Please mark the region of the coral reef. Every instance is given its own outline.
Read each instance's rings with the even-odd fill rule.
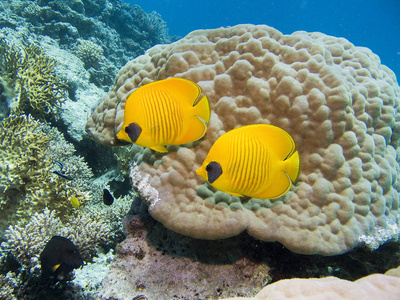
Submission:
[[[70,239],[78,248],[85,261],[90,261],[93,256],[96,252],[96,248],[101,244],[105,244],[112,237],[109,226],[102,220],[100,216],[96,216],[90,213],[86,213],[69,219],[65,224],[56,215],[56,211],[51,211],[46,208],[42,213],[35,213],[28,223],[20,222],[13,226],[10,226],[6,231],[7,242],[2,243],[2,248],[10,251],[21,265],[32,273],[36,272],[35,270],[40,268],[39,256],[45,245],[54,235],[59,235]]]
[[[348,251],[361,243],[361,236],[373,236],[376,230],[398,223],[400,210],[399,205],[400,182],[398,181],[399,167],[400,118],[398,109],[400,102],[400,89],[392,71],[380,64],[379,58],[366,48],[356,47],[346,40],[318,33],[296,32],[287,36],[267,26],[239,25],[229,28],[194,31],[179,41],[168,45],[157,45],[122,67],[111,90],[94,109],[86,127],[87,132],[98,142],[105,145],[120,145],[115,135],[121,128],[127,95],[134,89],[147,83],[173,76],[186,78],[197,82],[210,100],[213,112],[206,137],[200,141],[180,147],[170,146],[168,155],[161,155],[146,149],[139,150],[134,159],[138,167],[132,169],[133,181],[138,189],[149,193],[143,196],[152,216],[168,228],[188,236],[204,239],[217,239],[233,236],[245,230],[258,239],[266,241],[278,241],[295,253],[333,255]],[[274,201],[233,197],[213,189],[196,176],[195,171],[201,164],[211,146],[220,135],[240,125],[268,123],[282,128],[292,136],[298,148],[302,163],[301,173],[298,181],[286,195]],[[150,186],[145,186],[144,178]]]
[[[83,299],[98,299],[97,295],[98,291],[101,287],[101,282],[107,275],[114,257],[113,251],[111,249],[107,254],[99,253],[98,256],[93,258],[93,262],[90,262],[86,264],[81,268],[74,271],[75,277],[72,283],[75,287],[79,287],[83,293],[86,297]]]
[[[87,40],[95,44],[95,49],[103,49],[104,56],[100,62],[88,63],[87,59],[93,60],[100,57],[87,52],[81,56],[91,75],[91,80],[99,86],[106,87],[112,83],[119,67],[126,63],[130,58],[138,56],[155,44],[169,42],[168,32],[165,22],[155,13],[147,14],[138,6],[125,3],[121,0],[103,1],[86,0],[82,1],[69,0],[65,1],[37,0],[33,1],[23,0],[7,0],[0,8],[0,25],[14,29],[23,23],[31,33],[48,36],[58,41],[60,45],[68,47],[72,51],[76,50],[76,40],[82,40],[85,45],[83,51],[93,49],[93,47],[88,47]]]
[[[56,215],[56,211],[51,211],[46,208],[42,213],[35,213],[28,223],[20,222],[6,230],[6,236],[7,240],[1,244],[2,251],[7,251],[11,253],[21,266],[17,275],[9,271],[4,278],[0,278],[1,283],[10,295],[23,295],[23,298],[35,298],[36,291],[34,286],[38,284],[44,288],[48,288],[48,286],[39,280],[40,276],[40,265],[39,256],[45,245],[54,235],[61,235],[71,240],[78,248],[85,261],[89,262],[97,252],[96,251],[101,244],[106,244],[108,240],[113,238],[109,225],[101,219],[101,216],[90,213],[84,213],[72,218],[67,222],[63,223]],[[13,276],[8,279],[7,276]]]
[[[360,279],[354,282],[339,279],[334,277],[306,279],[295,279],[283,280],[267,286],[255,296],[251,298],[228,298],[231,300],[249,300],[276,299],[280,300],[289,299],[318,299],[325,300],[337,298],[346,300],[369,299],[398,299],[400,296],[399,283],[400,285],[400,266],[399,268],[390,270],[384,274],[373,274]]]
[[[16,300],[18,299],[14,293],[14,291],[18,284],[18,280],[15,278],[15,274],[9,271],[6,275],[0,274],[0,295],[1,299],[8,300]]]
[[[75,51],[77,55],[84,63],[87,69],[88,68],[92,66],[95,67],[102,61],[106,58],[103,55],[103,50],[101,46],[96,43],[89,40],[79,39],[76,44],[75,49]]]
[[[18,48],[14,45],[8,44],[4,39],[0,41],[0,71],[3,83],[6,83],[7,89],[14,89],[14,93],[16,94],[17,108],[28,114],[32,115],[36,118],[45,119],[51,116],[55,116],[57,109],[66,98],[66,88],[65,83],[60,80],[55,72],[55,60],[45,55],[42,49],[36,45],[31,44],[23,48]]]
[[[77,197],[83,207],[89,200],[90,195],[94,189],[89,183],[93,175],[82,157],[74,155],[75,150],[72,145],[67,143],[57,130],[41,123],[30,116],[22,115],[18,116],[12,115],[1,121],[0,142],[1,154],[0,187],[2,191],[0,197],[1,217],[1,225],[2,229],[18,220],[22,221],[27,220],[36,212],[42,211],[44,207],[57,210],[64,220],[68,218],[75,212],[69,200],[71,196]],[[61,172],[66,176],[72,177],[74,180],[68,180],[54,173],[54,171]],[[58,163],[64,167],[61,171]]]

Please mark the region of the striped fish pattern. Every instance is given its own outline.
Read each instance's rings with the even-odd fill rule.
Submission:
[[[227,172],[232,179],[232,187],[239,193],[245,195],[251,194],[257,191],[262,187],[263,183],[268,182],[269,176],[269,160],[270,156],[266,148],[258,139],[253,136],[243,134],[239,134],[232,137],[232,138],[228,143],[228,156],[229,158]],[[237,145],[243,145],[243,147],[237,147]]]
[[[230,131],[219,137],[210,150],[202,166],[195,172],[201,177],[208,182],[215,188],[232,195],[241,197],[245,196],[264,199],[271,199],[279,197],[288,192],[292,185],[298,178],[300,170],[300,159],[298,151],[295,148],[295,144],[292,138],[287,132],[282,129],[272,125],[259,124],[240,127]]]
[[[159,152],[169,152],[165,146],[170,145],[176,145],[188,143],[195,141],[203,137],[207,130],[208,122],[210,118],[210,103],[206,96],[201,97],[201,90],[200,86],[189,80],[181,78],[169,78],[167,79],[147,84],[135,90],[128,98],[125,104],[124,113],[124,119],[121,130],[115,135],[119,140],[134,143],[140,146],[147,147]]]

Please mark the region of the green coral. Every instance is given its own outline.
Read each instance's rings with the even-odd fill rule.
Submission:
[[[91,171],[81,157],[73,155],[75,150],[71,144],[67,143],[58,131],[36,120],[32,116],[20,115],[21,116],[11,115],[2,121],[0,125],[0,206],[1,212],[0,224],[1,230],[18,220],[28,220],[35,212],[42,211],[45,207],[56,210],[64,221],[76,212],[69,200],[71,196],[77,197],[82,207],[90,200],[92,186],[89,183],[93,176]],[[64,173],[68,176],[73,176],[73,180],[67,180],[53,172]],[[63,164],[64,170],[60,171],[56,162]]]
[[[0,188],[5,195],[9,194],[13,194],[13,191],[22,189],[27,193],[35,193],[37,186],[32,183],[32,177],[41,182],[46,180],[49,175],[50,162],[45,159],[46,152],[51,138],[37,129],[43,125],[30,116],[22,115],[18,116],[12,115],[2,120],[0,127],[0,148],[1,152],[0,159]]]
[[[32,115],[37,118],[46,119],[55,115],[55,112],[66,99],[66,84],[56,74],[55,70],[56,64],[55,60],[45,55],[44,51],[38,46],[33,44],[23,47],[18,47],[8,43],[3,38],[0,42],[0,74],[2,85],[9,89],[12,88],[17,96],[17,105],[16,109]]]

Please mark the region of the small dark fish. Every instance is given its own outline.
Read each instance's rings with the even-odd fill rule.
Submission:
[[[59,236],[53,236],[51,240],[47,243],[40,255],[42,277],[48,277],[52,276],[60,281],[65,279],[66,275],[74,269],[78,268],[83,265],[83,260],[80,254],[78,249],[69,239]]]
[[[73,177],[69,176],[59,172],[60,171],[53,171],[53,173],[67,180],[73,180]]]
[[[113,204],[114,200],[114,198],[111,194],[108,189],[105,188],[103,191],[103,200],[104,204],[109,206]]]

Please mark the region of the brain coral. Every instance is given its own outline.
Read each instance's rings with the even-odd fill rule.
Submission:
[[[147,83],[169,77],[183,77],[197,82],[211,101],[212,114],[207,135],[200,141],[180,147],[170,145],[168,155],[160,155],[148,149],[138,149],[134,158],[137,164],[131,172],[134,184],[149,207],[151,215],[170,229],[196,238],[215,239],[233,236],[245,230],[255,238],[267,241],[278,241],[294,252],[310,254],[315,253],[330,255],[342,253],[360,244],[363,236],[373,236],[377,231],[399,222],[399,165],[398,150],[400,129],[399,116],[400,90],[393,72],[381,64],[379,58],[368,49],[354,46],[347,40],[318,33],[296,32],[287,36],[268,26],[239,25],[234,27],[195,31],[175,43],[155,46],[142,55],[126,64],[120,71],[110,92],[104,96],[89,118],[86,129],[93,138],[104,145],[121,145],[115,137],[122,124],[126,98],[132,90]],[[215,190],[197,176],[194,171],[201,165],[212,145],[220,135],[239,126],[257,123],[265,123],[279,126],[291,134],[298,148],[302,163],[301,174],[293,188],[283,197],[271,201],[236,197]]]

